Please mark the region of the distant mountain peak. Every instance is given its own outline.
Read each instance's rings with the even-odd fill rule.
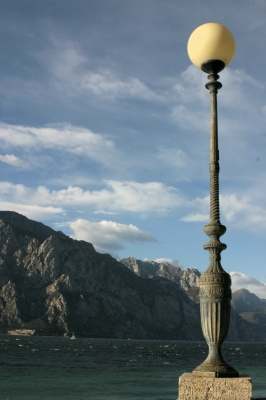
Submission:
[[[200,272],[196,269],[187,269],[183,270],[179,267],[174,266],[166,262],[146,261],[138,260],[132,257],[128,257],[130,258],[125,258],[119,261],[132,271],[139,276],[143,278],[154,278],[158,276],[174,282],[179,285],[180,288],[185,291],[188,296],[195,302],[198,303],[199,301],[199,286]]]
[[[239,313],[247,312],[249,311],[253,311],[258,308],[262,307],[263,303],[259,297],[245,289],[246,288],[241,288],[232,293],[232,299],[231,304],[234,309]]]

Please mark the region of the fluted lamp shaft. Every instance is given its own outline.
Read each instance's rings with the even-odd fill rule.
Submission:
[[[238,372],[232,367],[224,361],[221,352],[221,348],[228,331],[230,318],[231,282],[230,275],[223,270],[221,263],[221,252],[226,249],[226,245],[220,242],[220,237],[225,233],[226,229],[220,222],[219,187],[219,160],[218,137],[217,102],[217,96],[218,90],[222,87],[221,83],[216,80],[220,77],[215,73],[211,73],[208,77],[209,81],[206,85],[206,89],[210,90],[211,102],[211,128],[210,151],[210,223],[204,227],[205,233],[210,237],[210,241],[204,245],[204,249],[208,250],[210,254],[210,264],[207,270],[201,275],[200,284],[200,304],[201,322],[203,333],[209,347],[209,353],[207,359],[193,371],[193,375],[200,376],[227,377],[234,377],[239,376]]]
[[[223,25],[216,23],[206,23],[194,30],[188,41],[188,54],[193,64],[208,74],[209,81],[205,87],[210,91],[211,105],[210,163],[210,223],[203,228],[205,232],[210,238],[209,242],[202,247],[210,252],[210,264],[206,271],[200,277],[200,308],[202,331],[209,347],[209,352],[206,360],[193,371],[193,375],[211,377],[235,377],[239,376],[238,372],[224,361],[221,352],[222,345],[228,332],[230,316],[231,284],[230,275],[223,270],[221,263],[221,252],[226,249],[226,245],[220,242],[220,238],[226,231],[226,227],[221,224],[220,219],[219,188],[219,160],[218,137],[217,96],[218,91],[222,86],[218,80],[220,71],[231,62],[235,52],[235,41],[231,32]]]

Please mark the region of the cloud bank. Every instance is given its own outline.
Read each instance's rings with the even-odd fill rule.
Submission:
[[[107,139],[104,135],[94,133],[88,129],[65,124],[59,124],[43,127],[33,127],[0,123],[0,140],[5,148],[19,148],[36,153],[46,150],[54,150],[62,152],[68,152],[78,156],[85,156],[90,158],[105,165],[109,165],[114,159],[115,150],[113,141]],[[5,160],[17,160],[16,156],[5,156]]]
[[[127,225],[110,221],[103,220],[99,222],[93,222],[83,219],[79,219],[70,223],[70,226],[74,233],[74,238],[78,240],[84,240],[93,244],[97,251],[102,252],[112,252],[123,249],[124,247],[123,243],[157,242],[157,239],[149,232],[142,230],[131,224]]]
[[[149,213],[166,213],[177,207],[183,206],[186,202],[175,188],[163,184],[159,182],[153,182],[141,183],[129,181],[124,182],[116,181],[105,181],[105,187],[100,190],[85,190],[80,187],[70,186],[65,189],[59,190],[50,190],[44,186],[40,186],[35,189],[19,184],[14,184],[10,182],[0,182],[1,199],[11,203],[20,201],[23,204],[39,204],[43,206],[51,205],[58,206],[66,205],[71,206],[89,206],[95,210],[109,212],[118,212]]]
[[[247,195],[226,194],[228,195],[220,194],[220,202],[221,218],[229,223],[236,228],[240,229],[265,230],[266,228],[266,210],[264,206],[256,203],[256,199],[258,203],[261,202],[259,197]],[[202,198],[197,198],[190,201],[190,207],[196,211],[188,214],[181,218],[182,221],[187,222],[209,222],[209,204],[210,200],[209,196]]]

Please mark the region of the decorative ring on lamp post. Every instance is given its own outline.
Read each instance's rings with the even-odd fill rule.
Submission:
[[[209,82],[204,86],[210,91],[211,101],[211,124],[210,147],[210,223],[204,227],[205,233],[210,237],[210,241],[203,247],[210,252],[210,265],[200,278],[200,307],[202,331],[209,348],[209,353],[206,360],[191,373],[196,376],[223,377],[236,377],[240,374],[232,367],[224,361],[221,352],[221,348],[229,330],[231,291],[231,279],[229,274],[224,271],[221,264],[221,253],[227,246],[220,242],[220,238],[226,231],[226,227],[221,224],[220,219],[219,188],[219,169],[218,129],[217,108],[217,94],[222,85],[218,80],[220,72],[230,63],[234,55],[236,47],[233,35],[225,26],[217,23],[207,23],[197,28],[191,35],[188,42],[188,54],[193,64],[208,74]]]

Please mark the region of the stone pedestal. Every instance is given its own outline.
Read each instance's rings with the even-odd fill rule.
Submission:
[[[245,374],[238,377],[230,378],[199,377],[193,376],[192,373],[184,373],[179,379],[179,393],[178,400],[252,400],[252,385],[251,378]]]

